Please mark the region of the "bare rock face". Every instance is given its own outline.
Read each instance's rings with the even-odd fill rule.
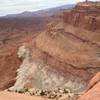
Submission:
[[[80,98],[79,100],[100,100],[100,72],[98,72],[92,79],[89,84],[87,90],[85,94],[81,97]]]
[[[95,3],[80,3],[78,4],[77,4],[75,8],[72,8],[74,9],[68,12],[65,12],[64,15],[64,22],[72,25],[76,27],[80,27],[80,26],[85,29],[92,31],[98,31],[100,26],[100,10],[98,2],[97,4]]]
[[[96,53],[96,48],[93,46],[87,43],[84,43],[84,42],[80,36],[80,38],[75,34],[67,32],[63,29],[59,30],[59,29],[54,30],[54,32],[56,32],[57,35],[55,36],[52,34],[53,32],[49,33],[44,32],[46,33],[41,34],[37,37],[36,44],[38,48],[42,51],[47,53],[47,54],[51,56],[51,60],[48,56],[47,58],[47,62],[53,66],[54,66],[53,69],[55,69],[58,73],[62,72],[63,75],[68,79],[77,79],[81,80],[88,81],[94,72],[94,75],[96,71],[100,69],[99,65],[100,65],[99,57],[95,56],[94,58],[94,53]],[[81,46],[84,45],[84,48]],[[77,78],[74,77],[78,76],[77,77]],[[61,66],[63,67],[58,67]],[[71,69],[71,73],[70,71]]]
[[[1,78],[0,85],[1,83],[0,88],[0,90],[3,90],[8,88],[12,86],[12,84],[13,86],[16,80],[15,78],[16,76],[16,71],[20,64],[20,58],[19,60],[16,54],[16,51],[13,52],[9,53],[4,55],[3,53],[1,54],[0,55],[0,80]]]
[[[95,85],[99,82],[100,82],[100,72],[98,72],[90,81],[88,86],[86,90],[87,92],[89,90]]]
[[[36,67],[32,64],[34,63],[31,63],[31,57],[30,52],[28,48],[25,48],[24,44],[23,46],[19,48],[18,55],[18,57],[23,59],[23,61],[20,67],[17,71],[17,73],[16,82],[14,86],[9,89],[10,90],[15,91],[19,91],[23,89],[26,82],[27,83],[28,82],[27,77],[28,72],[30,74],[31,74],[30,70],[32,70],[31,67],[31,66],[34,66],[34,68]]]
[[[71,91],[76,92],[81,91],[84,87],[84,85],[80,83],[79,84],[77,80],[73,82],[72,80],[66,80],[66,79],[63,75],[58,73],[59,72],[54,72],[54,69],[50,68],[51,66],[48,64],[44,62],[33,60],[31,54],[30,55],[31,51],[29,50],[30,49],[24,46],[22,46],[19,48],[18,55],[19,57],[23,58],[22,64],[21,64],[19,69],[17,71],[16,83],[10,88],[9,87],[9,91],[14,91],[18,92],[23,91],[26,89],[29,89],[35,87],[41,89],[46,89],[50,90],[51,88],[51,90],[57,87],[65,87],[70,89]]]

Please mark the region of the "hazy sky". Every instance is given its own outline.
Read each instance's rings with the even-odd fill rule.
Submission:
[[[37,10],[49,8],[58,6],[67,4],[71,4],[81,1],[85,1],[83,0],[0,0],[0,16],[2,16],[8,14],[12,14],[19,13],[25,11],[37,11]],[[91,0],[94,1],[98,1],[96,0]]]

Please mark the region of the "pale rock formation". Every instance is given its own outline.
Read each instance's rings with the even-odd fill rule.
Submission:
[[[65,77],[61,76],[58,72],[50,71],[50,66],[42,61],[37,60],[33,60],[32,58],[31,51],[28,47],[24,47],[26,46],[24,45],[20,47],[18,51],[18,57],[23,59],[21,60],[23,60],[21,66],[20,64],[20,68],[17,71],[16,83],[10,88],[8,89],[11,91],[24,92],[25,90],[26,89],[35,88],[33,87],[38,88],[43,90],[44,89],[53,89],[57,87],[65,87],[71,90],[72,91],[77,91],[81,90],[84,86],[80,83],[77,82],[77,80],[73,82],[69,80],[66,80]]]

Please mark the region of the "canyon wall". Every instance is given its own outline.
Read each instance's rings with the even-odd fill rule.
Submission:
[[[66,24],[70,24],[76,27],[81,27],[88,30],[93,31],[99,31],[100,32],[99,30],[100,26],[100,7],[93,5],[95,4],[90,5],[92,4],[83,4],[85,3],[81,4],[79,4],[81,3],[77,4],[75,8],[74,7],[71,11],[67,12],[64,12],[64,21]]]
[[[16,83],[13,82],[14,86],[11,90],[15,90],[14,91],[18,90],[19,91],[24,88],[31,88],[35,86],[42,89],[48,88],[52,88],[52,86],[57,87],[66,85],[70,89],[75,92],[79,92],[84,90],[89,81],[93,76],[93,75],[99,71],[100,71],[100,33],[99,35],[100,30],[99,28],[100,24],[100,20],[99,13],[98,13],[94,11],[95,9],[93,5],[93,7],[89,5],[90,6],[79,5],[79,3],[76,7],[71,10],[64,12],[63,15],[61,13],[61,17],[57,16],[53,19],[51,15],[49,23],[45,25],[45,29],[38,33],[36,30],[34,33],[28,34],[24,34],[19,40],[19,38],[21,34],[20,33],[18,38],[15,38],[3,46],[4,48],[7,44],[7,48],[8,47],[12,45],[15,45],[15,47],[10,49],[9,52],[13,51],[15,53],[12,53],[10,61],[7,60],[6,64],[2,66],[1,73],[2,71],[4,66],[5,66],[9,67],[13,69],[14,68],[11,72],[9,68],[8,72],[11,74],[11,73],[16,74],[16,69],[18,69],[17,72],[16,79]],[[23,43],[23,42],[27,43],[29,48],[31,49],[31,59],[25,60],[25,62],[21,61],[21,64],[19,59],[17,56],[18,47],[20,47]],[[5,84],[0,88],[3,89],[10,87],[6,81],[15,79],[15,76],[11,77],[6,78],[8,79],[3,80],[3,84]],[[13,65],[12,63],[12,59],[14,59],[15,63]],[[4,76],[6,77],[10,74],[8,74]],[[97,7],[96,11],[99,11]],[[4,87],[6,83],[7,87]],[[42,65],[42,69],[40,68],[37,67],[41,67]],[[7,59],[6,57],[3,61]],[[24,78],[26,80],[23,80],[23,76]],[[49,17],[46,19],[49,20]],[[56,19],[59,17],[59,20]],[[87,9],[88,7],[88,11],[87,13]],[[7,64],[10,63],[11,65]],[[5,50],[7,50],[6,47]],[[26,83],[29,82],[28,84]]]

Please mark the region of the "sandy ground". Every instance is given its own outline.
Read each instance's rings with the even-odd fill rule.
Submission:
[[[33,96],[27,96],[29,95],[15,93],[7,92],[4,91],[3,93],[1,90],[0,95],[0,100],[46,100],[48,99],[44,98]]]

